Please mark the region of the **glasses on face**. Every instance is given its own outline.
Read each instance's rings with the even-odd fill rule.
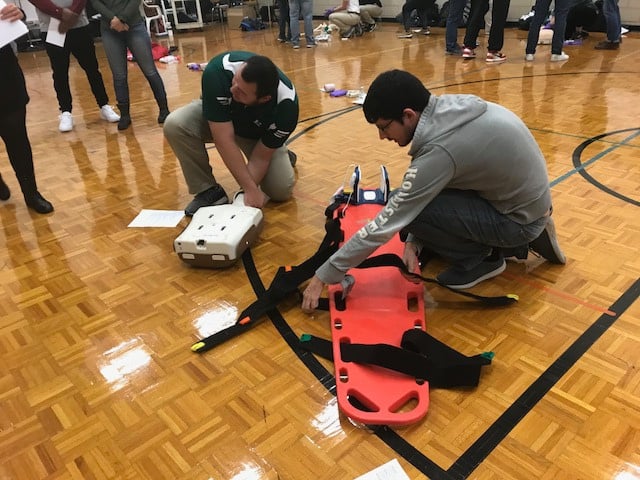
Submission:
[[[393,122],[395,120],[391,119],[393,120],[390,120],[385,124],[381,126],[376,124],[376,126],[380,132],[385,132],[388,128]]]

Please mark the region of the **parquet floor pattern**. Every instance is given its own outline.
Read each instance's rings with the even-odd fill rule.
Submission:
[[[190,352],[189,345],[231,321],[256,298],[241,262],[225,270],[194,269],[182,264],[173,252],[173,240],[188,223],[185,218],[177,228],[126,228],[141,209],[181,210],[190,199],[178,164],[162,134],[151,92],[136,66],[130,64],[133,126],[123,133],[100,119],[82,70],[72,62],[75,131],[65,134],[57,132],[57,107],[45,52],[19,54],[31,97],[27,118],[40,190],[57,208],[50,217],[30,213],[23,203],[4,150],[0,146],[0,167],[14,194],[0,209],[0,480],[65,479],[319,479],[352,479],[396,457],[410,478],[565,479],[640,478],[640,304],[637,300],[640,275],[640,132],[639,35],[630,32],[618,52],[597,52],[592,47],[602,34],[594,34],[580,47],[567,47],[571,59],[562,65],[548,63],[548,47],[540,47],[534,64],[523,62],[525,32],[508,29],[505,50],[510,60],[499,66],[444,56],[444,31],[399,41],[394,24],[387,23],[364,37],[296,51],[276,41],[277,28],[248,33],[218,25],[174,37],[183,63],[159,66],[173,109],[200,95],[200,74],[184,67],[233,47],[268,54],[293,80],[300,96],[301,120],[290,144],[299,157],[294,200],[265,207],[266,227],[252,253],[261,280],[268,285],[278,266],[299,263],[313,253],[323,233],[323,209],[356,164],[361,164],[366,184],[377,184],[379,164],[386,164],[394,187],[408,163],[407,151],[379,138],[347,98],[330,98],[318,90],[327,82],[349,89],[366,88],[379,72],[398,67],[415,72],[434,93],[473,93],[514,110],[530,127],[547,159],[559,238],[569,261],[562,268],[533,257],[522,263],[509,263],[506,273],[473,289],[480,294],[518,293],[518,305],[504,309],[485,309],[439,288],[427,287],[427,331],[468,356],[491,350],[497,355],[476,389],[432,390],[430,410],[425,420],[395,432],[437,467],[425,469],[406,450],[395,451],[382,438],[352,423],[338,412],[335,397],[314,376],[268,320],[243,335],[201,356]],[[521,407],[521,418],[462,475],[450,469],[514,405]],[[293,332],[330,337],[328,313],[303,314],[296,300],[282,302],[280,311]],[[563,373],[549,376],[547,370],[596,322],[614,318]],[[210,157],[219,181],[230,191],[236,187],[213,148]],[[550,383],[538,401],[522,401],[521,396],[541,377]],[[101,45],[96,45],[101,68],[113,100],[111,76]],[[611,307],[622,298],[626,309],[617,317]],[[435,261],[424,273],[434,276],[442,266]],[[319,361],[331,373],[333,365]]]

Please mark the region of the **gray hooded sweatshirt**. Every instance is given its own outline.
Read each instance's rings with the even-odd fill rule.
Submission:
[[[551,206],[551,199],[545,159],[530,131],[518,116],[501,106],[472,95],[432,95],[418,122],[409,150],[412,159],[399,188],[392,193],[387,204],[374,219],[362,228],[315,272],[324,283],[339,283],[350,268],[355,267],[407,225],[444,189],[472,190],[495,207],[498,212],[523,225],[528,224],[548,214]]]

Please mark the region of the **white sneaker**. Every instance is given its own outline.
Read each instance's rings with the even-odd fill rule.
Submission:
[[[565,61],[569,59],[570,58],[569,55],[568,55],[563,52],[560,54],[552,54],[550,58],[551,63],[552,62],[556,62]]]
[[[73,128],[73,118],[71,112],[62,112],[59,116],[59,132],[70,132]]]
[[[109,122],[112,123],[118,122],[120,119],[120,115],[117,114],[110,105],[106,104],[108,105],[103,105],[100,109],[100,118]]]
[[[534,54],[526,54],[525,57],[525,61],[530,62],[534,61]]]
[[[491,63],[498,63],[506,61],[507,58],[506,55],[501,52],[487,52],[486,57],[486,62]]]
[[[462,57],[466,59],[469,59],[477,57],[476,56],[474,49],[467,48],[465,47],[462,52]]]

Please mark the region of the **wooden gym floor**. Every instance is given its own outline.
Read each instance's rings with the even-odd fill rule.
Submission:
[[[640,131],[639,34],[631,31],[618,51],[595,51],[593,46],[604,34],[592,34],[583,45],[565,48],[571,59],[563,64],[548,63],[549,46],[540,47],[534,64],[523,62],[525,31],[506,31],[506,64],[488,66],[483,60],[486,37],[480,36],[480,58],[470,61],[444,56],[444,30],[406,40],[396,39],[397,25],[385,22],[378,30],[363,37],[296,51],[276,41],[277,28],[247,34],[218,24],[174,37],[183,63],[159,66],[173,109],[200,95],[200,73],[187,70],[186,62],[202,62],[227,49],[245,49],[269,55],[294,81],[301,101],[300,123],[290,142],[299,159],[294,200],[265,207],[266,225],[259,242],[251,251],[260,280],[268,286],[278,266],[299,263],[313,253],[323,233],[324,207],[356,163],[362,165],[364,185],[376,185],[379,164],[385,164],[396,187],[408,162],[406,150],[378,139],[377,132],[347,98],[330,98],[318,89],[329,82],[346,89],[366,88],[381,71],[400,67],[417,74],[434,94],[471,93],[504,105],[523,117],[547,158],[558,236],[569,261],[562,268],[533,257],[522,263],[509,263],[506,273],[473,289],[480,294],[518,293],[520,302],[506,309],[487,309],[434,286],[427,287],[427,331],[468,356],[493,350],[493,365],[484,368],[478,389],[431,390],[429,414],[409,427],[368,431],[340,415],[332,392],[332,363],[300,355],[292,346],[301,332],[330,337],[328,313],[303,314],[296,299],[280,304],[282,322],[263,321],[252,330],[201,356],[190,352],[190,345],[233,319],[256,298],[241,261],[226,270],[190,269],[173,253],[173,241],[187,224],[186,218],[175,228],[126,228],[141,209],[181,210],[190,200],[181,171],[155,120],[157,111],[151,92],[136,66],[130,65],[133,127],[122,133],[100,119],[83,73],[74,61],[71,71],[76,127],[70,134],[57,132],[57,105],[45,52],[19,54],[32,100],[28,108],[28,125],[41,192],[55,204],[55,214],[42,216],[26,211],[4,149],[0,146],[0,168],[14,195],[0,206],[0,479],[51,479],[352,479],[396,458],[410,479],[640,479]],[[231,192],[234,182],[212,148],[211,159],[220,182]],[[97,46],[101,69],[113,101],[111,75],[101,46]],[[441,266],[435,262],[424,271],[433,277]]]

